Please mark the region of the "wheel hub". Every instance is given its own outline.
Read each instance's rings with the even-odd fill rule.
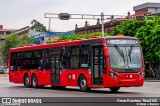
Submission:
[[[29,85],[29,79],[28,76],[25,80],[26,85]]]
[[[84,87],[82,88],[86,87],[86,80],[82,80],[81,83],[81,87]]]
[[[33,78],[33,86],[36,86],[37,83],[36,78]]]

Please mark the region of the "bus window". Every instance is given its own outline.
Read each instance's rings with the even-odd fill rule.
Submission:
[[[41,56],[40,51],[34,51],[33,53],[33,57],[36,58],[40,58]]]
[[[40,59],[39,64],[40,66],[39,65],[40,69],[49,69],[49,59],[48,50],[43,50],[42,53],[41,59]]]
[[[75,69],[78,68],[79,68],[79,47],[72,47],[71,58],[71,68]]]
[[[23,58],[23,54],[24,56],[23,52],[19,52],[21,53],[17,53],[16,58],[19,59]]]
[[[80,67],[83,68],[88,68],[89,64],[89,50],[87,46],[82,46],[80,52]]]
[[[24,56],[26,58],[32,58],[32,52],[26,52]]]
[[[16,53],[11,53],[11,60],[10,64],[11,62],[11,67],[10,67],[12,72],[12,70],[16,70]]]
[[[61,65],[63,69],[69,69],[70,67],[70,47],[64,47],[63,46],[62,51],[61,55],[62,53],[61,61]]]

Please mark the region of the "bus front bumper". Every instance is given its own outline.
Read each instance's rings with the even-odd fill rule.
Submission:
[[[143,86],[144,80],[144,78],[138,79],[116,79],[118,80],[111,78],[109,78],[108,82],[105,82],[107,83],[103,85],[106,87],[131,87],[135,86],[138,87],[139,86]]]

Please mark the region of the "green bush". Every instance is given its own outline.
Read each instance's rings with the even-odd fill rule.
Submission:
[[[77,34],[66,36],[60,36],[60,37],[57,41],[62,40],[75,40],[80,38],[84,38],[87,39],[93,36],[102,36],[102,32],[93,32],[95,33],[87,34]],[[48,43],[55,43],[56,41],[56,40],[55,40],[52,39],[48,41]],[[105,33],[104,32],[104,36],[109,36],[109,34]]]

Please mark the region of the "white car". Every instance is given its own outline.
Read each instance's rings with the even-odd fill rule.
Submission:
[[[9,70],[7,66],[4,66],[4,74],[8,74],[9,72]]]

